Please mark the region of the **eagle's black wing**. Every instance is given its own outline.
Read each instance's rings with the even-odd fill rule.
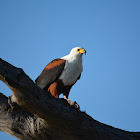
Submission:
[[[38,86],[43,89],[48,85],[49,85],[54,82],[58,77],[59,79],[59,77],[64,69],[65,68],[66,60],[62,59],[56,59],[54,60],[47,65],[42,72],[35,81]]]

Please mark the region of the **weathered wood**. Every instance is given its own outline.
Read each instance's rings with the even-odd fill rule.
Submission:
[[[139,140],[140,138],[140,133],[134,133],[121,130],[101,123],[95,120],[89,116],[85,113],[70,107],[66,100],[62,99],[57,99],[46,93],[41,89],[25,74],[23,70],[15,67],[1,59],[0,60],[0,78],[12,91],[11,102],[18,104],[21,108],[17,110],[15,109],[7,113],[8,109],[10,106],[8,103],[8,98],[2,94],[0,94],[0,130],[20,139],[29,140],[59,140],[93,140],[91,139],[98,140]]]

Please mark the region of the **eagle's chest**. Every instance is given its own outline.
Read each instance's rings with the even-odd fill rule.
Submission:
[[[64,85],[72,85],[76,82],[82,71],[82,62],[80,61],[81,62],[74,61],[76,62],[68,62],[66,63],[66,67],[62,73],[59,79],[61,79]]]

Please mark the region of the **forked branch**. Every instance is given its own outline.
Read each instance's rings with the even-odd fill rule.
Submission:
[[[11,101],[16,104],[21,108],[14,109],[10,112],[7,110],[11,107],[8,103],[8,98],[4,95],[0,93],[0,130],[20,139],[25,140],[56,140],[93,140],[91,139],[100,140],[130,140],[140,140],[140,133],[134,133],[121,130],[101,123],[95,120],[89,116],[85,113],[70,107],[66,100],[62,99],[57,99],[46,93],[41,89],[25,74],[23,70],[15,67],[0,58],[0,78],[12,91]]]

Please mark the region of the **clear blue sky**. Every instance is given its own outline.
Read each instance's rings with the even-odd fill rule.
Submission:
[[[138,0],[37,0],[26,0],[22,1],[18,0],[0,0],[0,57],[13,65],[21,68],[29,75],[31,79],[35,80],[45,66],[53,59],[61,57],[69,53],[72,48],[78,46],[84,47],[87,51],[87,55],[83,57],[83,72],[81,78],[71,90],[69,98],[73,101],[77,101],[81,107],[81,110],[86,112],[95,119],[106,124],[122,129],[130,131],[140,131],[140,1]],[[2,92],[8,96],[11,95],[11,91],[0,81],[0,92]],[[0,139],[5,140],[15,140],[8,135],[0,132]]]

